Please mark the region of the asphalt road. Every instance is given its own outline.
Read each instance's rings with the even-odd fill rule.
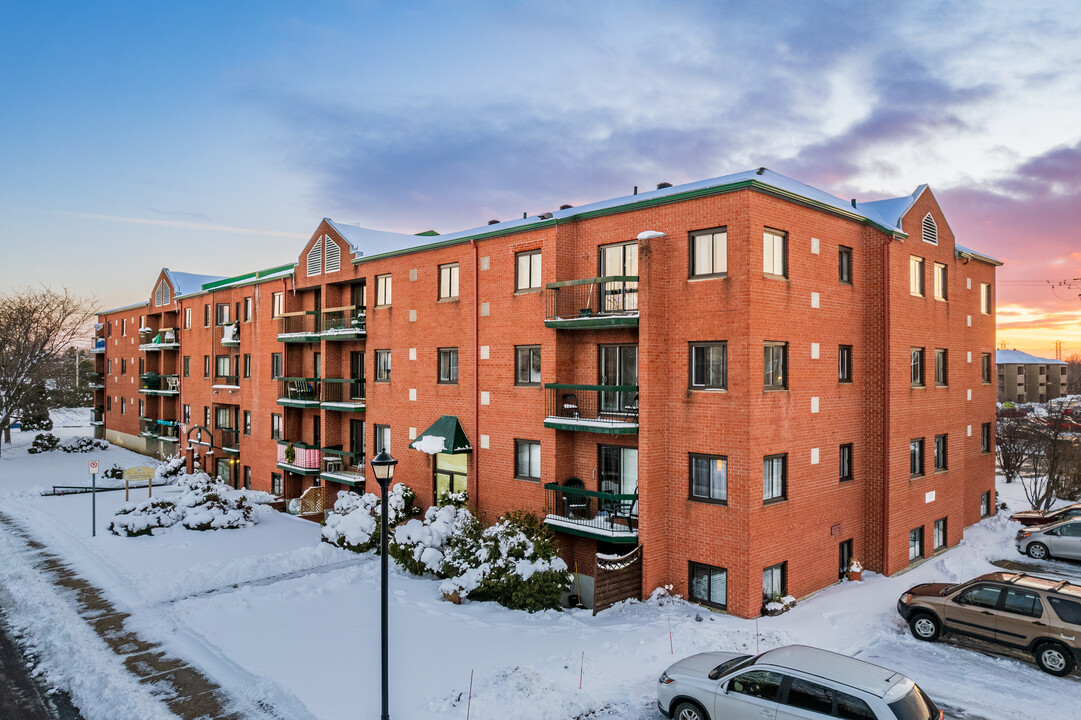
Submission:
[[[50,693],[31,676],[27,659],[15,641],[9,636],[7,628],[0,614],[0,718],[26,720],[82,720],[82,716],[74,707],[66,693]]]

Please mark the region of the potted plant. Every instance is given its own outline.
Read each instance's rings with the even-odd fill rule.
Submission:
[[[855,557],[853,557],[850,562],[846,570],[846,579],[853,582],[862,580],[863,567]]]
[[[294,464],[295,458],[295,448],[294,444],[290,443],[285,450],[285,459],[287,464]]]

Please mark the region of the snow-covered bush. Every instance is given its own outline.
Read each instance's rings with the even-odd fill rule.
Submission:
[[[179,477],[185,468],[185,460],[178,455],[166,459],[163,463],[156,467],[154,481],[169,480]]]
[[[124,468],[117,464],[115,464],[111,467],[103,472],[103,477],[111,479],[122,479],[124,475]]]
[[[398,526],[389,539],[388,552],[402,567],[413,574],[438,573],[443,562],[445,544],[448,540],[470,524],[473,520],[473,516],[468,509],[449,504],[439,507],[430,507],[422,520],[414,518]]]
[[[19,423],[21,432],[49,431],[53,429],[54,425],[49,415],[47,408],[40,406],[23,413]]]
[[[258,518],[254,505],[241,493],[234,493],[226,484],[203,473],[182,476],[179,484],[183,492],[177,504],[184,509],[183,525],[189,529],[201,531],[247,527],[258,523]]]
[[[107,529],[113,534],[131,537],[153,534],[153,529],[169,527],[180,521],[184,516],[184,510],[169,500],[158,498],[151,498],[138,503],[125,503],[121,505]]]
[[[454,492],[450,491],[444,491],[437,499],[437,506],[453,506],[458,508],[462,508],[466,507],[468,500],[468,493],[465,491]]]
[[[58,449],[66,453],[87,453],[96,450],[104,450],[109,448],[109,442],[88,437],[75,437],[59,445]]]
[[[47,432],[38,434],[34,439],[31,446],[27,452],[31,454],[37,454],[55,450],[59,445],[59,438],[51,433]]]
[[[505,514],[492,526],[483,530],[474,518],[447,541],[440,573],[448,579],[439,586],[444,595],[496,601],[508,608],[535,611],[560,608],[560,595],[570,587],[571,579],[564,561],[558,557],[551,533],[537,517],[527,512],[516,511]]]
[[[378,551],[382,508],[379,497],[370,493],[359,495],[350,491],[340,491],[333,510],[328,513],[322,533],[323,540],[337,546],[357,552]],[[391,531],[403,522],[420,513],[420,509],[415,505],[416,493],[404,483],[397,483],[388,491],[388,524]]]

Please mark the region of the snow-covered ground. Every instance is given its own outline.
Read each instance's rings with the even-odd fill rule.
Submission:
[[[1016,527],[1001,514],[967,530],[962,544],[893,579],[865,572],[865,581],[827,588],[781,616],[744,621],[671,599],[624,604],[593,617],[588,610],[528,614],[485,603],[452,604],[441,601],[437,582],[391,570],[391,714],[400,718],[465,718],[472,672],[471,718],[656,718],[654,686],[658,674],[674,660],[702,650],[762,650],[794,642],[820,646],[884,665],[911,676],[954,717],[1031,718],[1035,701],[1042,717],[1073,717],[1081,690],[1081,677],[1058,679],[1040,672],[1032,662],[991,656],[964,645],[916,642],[895,611],[896,598],[908,587],[921,582],[958,581],[995,569],[991,559],[1022,560],[1011,543]],[[41,497],[40,490],[53,484],[84,484],[88,459],[98,459],[103,467],[148,464],[147,458],[116,447],[88,454],[26,454],[34,433],[16,433],[0,459],[0,509],[65,559],[131,617],[126,627],[176,653],[235,694],[275,707],[283,718],[341,720],[379,715],[379,558],[355,555],[319,542],[319,525],[267,510],[254,528],[198,533],[176,525],[150,537],[120,538],[104,531],[124,492],[98,494],[97,538],[90,538],[90,496]],[[107,647],[80,635],[81,619],[48,596],[50,585],[34,580],[17,539],[0,523],[0,589],[8,597],[8,620],[31,636],[50,636],[36,645],[43,673],[70,691],[89,719],[158,717],[160,709],[138,696],[138,687],[126,681]],[[1020,486],[1000,484],[1001,497],[1014,509],[1025,508]],[[91,432],[85,427],[54,430],[61,439]],[[1047,566],[1081,576],[1081,565],[1057,563]],[[175,497],[175,489],[155,487],[154,496]],[[105,689],[79,680],[90,671]]]

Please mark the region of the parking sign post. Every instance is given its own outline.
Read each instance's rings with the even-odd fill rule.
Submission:
[[[89,461],[89,472],[92,478],[92,537],[96,537],[96,475],[98,471],[99,465],[98,461],[94,460]]]

